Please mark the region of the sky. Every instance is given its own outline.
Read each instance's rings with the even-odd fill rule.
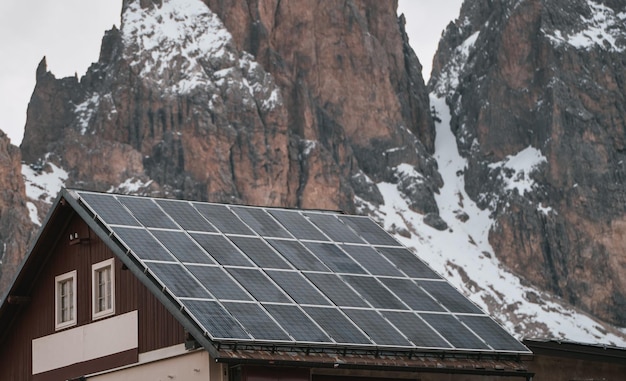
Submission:
[[[38,64],[45,55],[49,70],[58,78],[84,74],[91,63],[97,61],[102,37],[105,31],[119,25],[122,0],[0,0],[0,130],[4,131],[15,145],[20,145],[23,136],[27,107],[35,85],[35,73]],[[423,75],[426,81],[430,74],[431,64],[441,33],[447,24],[458,16],[462,0],[399,0],[399,13],[404,13],[407,20],[406,26],[410,43],[423,66]]]

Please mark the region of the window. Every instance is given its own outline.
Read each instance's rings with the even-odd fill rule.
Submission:
[[[71,326],[76,324],[76,271],[74,271],[55,277],[55,316],[55,327],[57,330]]]
[[[111,259],[100,262],[92,266],[92,307],[93,319],[95,319],[114,314],[115,297],[115,291],[114,286],[115,282],[114,273],[114,261],[112,257]]]

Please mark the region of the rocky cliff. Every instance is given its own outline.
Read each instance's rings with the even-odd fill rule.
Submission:
[[[27,198],[21,172],[21,155],[19,149],[11,144],[7,135],[0,131],[0,262],[0,269],[4,275],[0,278],[0,295],[3,294],[18,267],[30,241],[33,224],[29,218],[29,213],[38,213],[34,204],[27,205]]]
[[[428,151],[432,151],[433,124],[428,111],[428,101],[419,63],[411,49],[395,12],[396,4],[350,1],[339,4],[272,2],[210,2],[174,1],[124,1],[121,28],[106,32],[100,58],[80,81],[76,78],[55,79],[42,61],[37,71],[37,85],[31,101],[22,150],[27,163],[53,159],[70,174],[67,185],[103,190],[120,189],[130,181],[146,192],[204,200],[340,209],[354,212],[354,195],[375,203],[381,197],[366,184],[371,180],[394,179],[393,166],[406,161],[416,166],[429,179],[414,195],[416,209],[437,213],[432,194],[440,180]]]
[[[439,96],[444,96],[452,113],[452,127],[461,153],[469,163],[464,175],[467,193],[484,208],[489,208],[496,222],[488,238],[498,257],[510,268],[527,280],[561,297],[575,306],[616,324],[626,326],[626,145],[626,5],[618,1],[567,0],[485,1],[465,1],[458,20],[448,26],[439,45],[430,86]],[[537,165],[523,172],[511,170],[511,161],[529,153],[538,157]],[[511,186],[516,182],[526,181],[527,187]]]

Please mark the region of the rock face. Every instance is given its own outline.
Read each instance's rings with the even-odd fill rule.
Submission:
[[[121,28],[109,31],[104,38],[100,58],[80,81],[75,78],[55,79],[42,61],[37,71],[37,85],[31,101],[22,151],[26,162],[40,161],[51,151],[57,163],[70,173],[67,185],[102,190],[117,189],[129,179],[142,186],[140,191],[203,200],[355,210],[354,195],[375,203],[381,197],[366,184],[371,180],[396,181],[393,167],[405,161],[414,165],[430,179],[414,192],[414,207],[428,213],[438,212],[432,194],[440,182],[432,159],[433,123],[429,113],[427,93],[421,74],[421,65],[408,45],[402,22],[395,14],[397,4],[372,1],[351,1],[331,6],[317,2],[210,2],[171,0],[167,1],[124,1]]]
[[[44,58],[37,69],[37,83],[29,107],[25,133],[21,148],[24,161],[38,168],[48,166],[68,172],[63,181],[66,187],[248,204],[365,211],[383,201],[375,182],[397,183],[405,190],[415,211],[436,215],[438,211],[433,194],[442,183],[432,154],[434,124],[430,114],[427,91],[421,75],[421,65],[408,44],[403,19],[396,16],[397,2],[351,1],[331,4],[313,0],[294,2],[266,1],[124,0],[120,29],[112,29],[104,35],[100,56],[83,77],[57,79],[47,69]],[[401,162],[413,166],[416,183],[396,168]]]
[[[390,169],[405,161],[416,165],[430,180],[414,199],[416,208],[423,212],[437,212],[437,207],[432,198],[432,192],[440,182],[429,154],[433,152],[434,126],[429,111],[427,94],[421,74],[421,66],[408,44],[404,29],[404,19],[396,17],[397,2],[363,1],[349,1],[331,6],[323,1],[298,2],[264,1],[225,2],[217,0],[206,0],[210,7],[217,12],[230,30],[238,47],[252,53],[263,66],[272,73],[283,93],[289,116],[289,131],[300,138],[319,142],[321,165],[338,167],[324,182],[340,184],[341,193],[349,197],[355,187],[354,176],[360,170],[375,182],[391,179]],[[323,184],[301,180],[300,198],[303,206],[319,206],[319,199],[313,192]],[[372,202],[376,195],[359,194]],[[315,174],[303,173],[309,179]]]
[[[492,1],[465,1],[458,20],[446,29],[434,61],[433,75],[429,86],[446,100],[452,111],[452,125],[461,153],[470,163],[464,175],[468,194],[483,207],[490,209],[497,222],[490,235],[490,241],[500,259],[522,277],[559,296],[578,307],[615,324],[626,325],[626,135],[626,21],[624,3],[613,1],[560,0]],[[510,163],[525,156],[534,156],[535,166],[524,171],[515,170]]]
[[[12,145],[4,132],[0,131],[0,256],[1,260],[0,295],[3,295],[25,252],[30,239],[33,225],[29,218],[25,189],[21,171],[21,156],[18,148]]]

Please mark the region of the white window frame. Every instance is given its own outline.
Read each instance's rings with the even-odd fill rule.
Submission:
[[[76,269],[72,271],[55,277],[55,330],[63,329],[77,324],[77,274]],[[62,308],[61,303],[61,285],[68,280],[71,280],[71,293],[70,306],[71,318],[65,321],[61,321]]]
[[[92,320],[98,319],[115,314],[115,274],[114,257],[109,259],[92,265],[92,316]],[[98,272],[106,268],[110,268],[110,307],[102,310],[98,311],[98,301],[100,298],[100,290],[98,283]]]

